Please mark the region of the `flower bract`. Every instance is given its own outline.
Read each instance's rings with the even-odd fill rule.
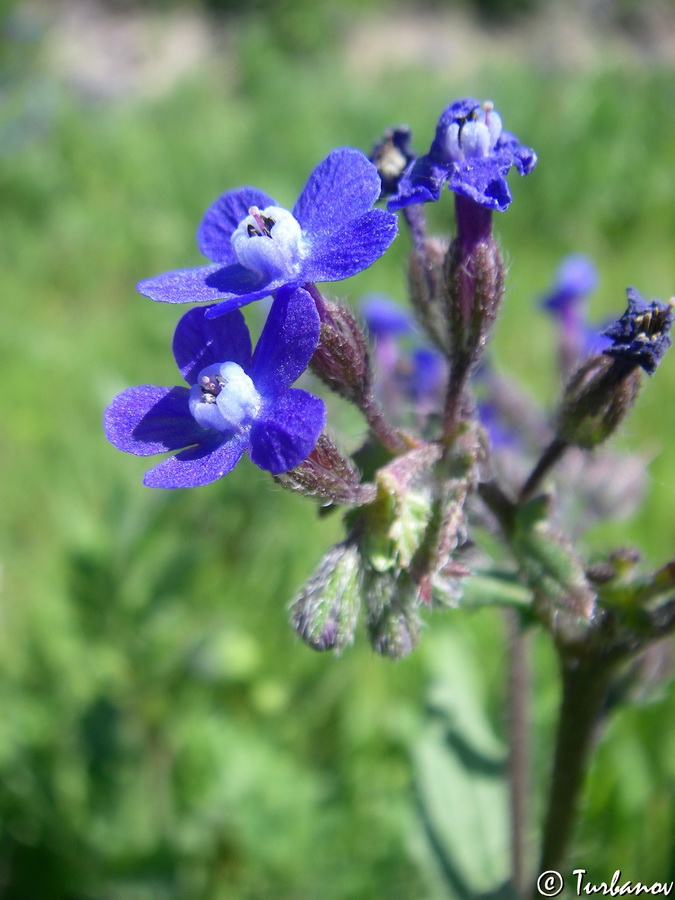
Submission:
[[[201,253],[213,261],[212,265],[169,272],[140,282],[138,288],[141,293],[155,300],[173,303],[218,301],[206,315],[214,317],[275,292],[283,286],[301,286],[309,283],[341,280],[367,268],[385,252],[397,233],[396,217],[384,210],[371,208],[380,195],[381,183],[376,167],[358,149],[341,148],[334,151],[315,168],[291,212],[263,192],[249,186],[224,193],[207,211],[196,236]]]
[[[144,482],[147,486],[168,488],[189,487],[210,483],[231,471],[246,451],[255,465],[276,475],[298,466],[312,451],[325,424],[326,410],[322,400],[303,390],[290,387],[307,367],[319,339],[319,319],[313,299],[301,288],[283,288],[278,292],[254,352],[242,313],[236,309],[213,321],[207,317],[208,307],[193,308],[180,319],[172,343],[175,359],[187,386],[169,387],[143,385],[127,389],[116,397],[105,412],[105,430],[109,441],[121,450],[140,456],[176,452],[145,473]]]
[[[533,150],[520,144],[515,136],[503,130],[501,118],[490,102],[482,103],[474,99],[469,98],[455,101],[445,109],[438,122],[435,136],[428,153],[417,158],[400,179],[398,193],[388,202],[388,209],[395,210],[412,204],[438,201],[444,184],[453,192],[467,197],[474,202],[491,210],[505,211],[513,199],[505,176],[513,165],[522,176],[530,173],[536,164],[537,158]]]

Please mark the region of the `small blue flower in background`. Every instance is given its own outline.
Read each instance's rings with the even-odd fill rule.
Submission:
[[[541,301],[541,306],[555,320],[559,327],[558,335],[561,365],[564,375],[569,375],[581,360],[592,354],[602,352],[609,343],[609,339],[602,337],[601,327],[589,325],[587,319],[587,298],[597,289],[599,278],[597,269],[591,257],[579,253],[566,256],[557,269],[552,286]]]
[[[563,259],[556,272],[554,283],[549,291],[541,302],[543,307],[552,313],[562,316],[570,310],[574,310],[592,293],[596,290],[598,283],[598,274],[596,266],[591,258],[583,254],[571,254]]]
[[[292,211],[282,208],[264,192],[251,187],[244,187],[224,193],[207,211],[197,234],[199,249],[214,265],[168,272],[140,282],[137,290],[154,300],[173,303],[222,301],[211,307],[206,316],[215,317],[275,292],[284,285],[299,286],[311,283],[342,280],[368,267],[383,254],[396,236],[397,224],[394,214],[372,207],[380,195],[381,183],[376,167],[358,149],[342,148],[334,151],[315,168]]]
[[[528,175],[536,165],[537,157],[533,150],[522,145],[514,135],[502,130],[501,118],[490,102],[481,103],[473,98],[457,100],[445,109],[438,122],[435,136],[428,153],[414,161],[400,180],[398,192],[388,203],[388,209],[395,210],[412,204],[438,201],[444,184],[451,190],[490,210],[506,211],[512,198],[505,176],[513,165],[521,175]]]
[[[305,391],[289,387],[306,368],[319,340],[319,318],[312,297],[302,289],[282,288],[277,295],[253,354],[249,332],[241,312],[235,309],[217,320],[207,318],[208,307],[191,309],[178,323],[173,342],[174,356],[188,387],[162,387],[147,384],[125,390],[112,401],[105,414],[105,430],[109,441],[119,449],[140,456],[181,451],[145,472],[144,485],[167,488],[190,487],[210,483],[231,471],[246,451],[257,466],[276,475],[292,469],[304,460],[314,448],[326,421],[325,402]]]
[[[604,330],[603,334],[612,341],[612,346],[604,350],[605,354],[643,368],[648,374],[653,375],[664,353],[671,344],[669,332],[673,322],[673,308],[675,300],[666,303],[656,300],[646,301],[634,287],[627,288],[628,308],[620,319]]]
[[[416,331],[413,319],[407,312],[385,295],[373,294],[365,297],[360,306],[373,342],[378,374],[378,388],[384,402],[391,412],[401,414],[401,407],[411,409],[421,421],[440,410],[447,376],[447,364],[441,354],[427,346],[401,347],[406,338],[416,339]]]

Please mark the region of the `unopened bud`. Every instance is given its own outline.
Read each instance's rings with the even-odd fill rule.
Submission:
[[[446,306],[444,296],[445,276],[444,263],[448,250],[448,243],[440,238],[425,238],[420,248],[415,250],[410,256],[408,273],[409,291],[412,305],[416,312],[419,320],[428,336],[442,353],[447,356],[449,352],[449,335]]]
[[[315,448],[300,465],[289,471],[273,477],[276,482],[284,487],[318,499],[325,505],[336,504],[361,504],[371,502],[375,496],[375,487],[370,484],[360,484],[360,472],[351,460],[343,456],[329,436],[324,432],[320,436]]]
[[[348,308],[325,300],[321,324],[320,341],[310,363],[313,372],[339,395],[358,406],[362,406],[364,402],[372,393],[372,376],[368,348],[366,339],[354,316]]]
[[[628,365],[622,360],[614,360],[605,354],[589,358],[572,377],[565,390],[557,418],[557,436],[565,443],[588,449],[596,446],[613,434],[636,400],[640,387],[640,373],[637,367]]]
[[[352,542],[346,542],[332,547],[324,556],[319,565],[291,605],[291,624],[302,639],[312,648],[321,651],[333,649],[338,652],[352,643],[361,601],[361,566],[359,550]]]
[[[480,357],[490,329],[496,318],[503,297],[504,287],[504,266],[498,246],[492,237],[488,236],[485,240],[470,244],[457,237],[451,245],[445,261],[447,315],[449,323],[453,359],[471,364]]]
[[[366,577],[364,591],[368,605],[367,626],[373,648],[378,654],[395,659],[399,659],[409,654],[418,643],[421,623],[417,610],[417,590],[409,576],[405,571],[381,573],[370,571]]]

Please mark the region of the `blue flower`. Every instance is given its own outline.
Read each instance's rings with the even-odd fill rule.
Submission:
[[[569,375],[582,359],[601,352],[612,342],[601,334],[601,326],[588,325],[586,310],[588,296],[596,289],[598,282],[598,271],[591,258],[583,254],[570,254],[564,258],[558,267],[553,285],[541,301],[541,306],[558,324],[559,350],[563,375]]]
[[[505,176],[513,165],[522,176],[530,173],[536,164],[537,158],[533,150],[521,145],[515,136],[503,130],[501,118],[490,102],[481,103],[473,98],[457,100],[445,109],[438,122],[435,136],[428,154],[420,157],[411,165],[400,180],[398,193],[388,202],[388,209],[395,210],[412,204],[438,201],[444,184],[451,190],[490,210],[506,211],[512,198]]]
[[[246,450],[254,464],[276,475],[292,469],[305,459],[314,448],[326,421],[324,401],[302,390],[289,387],[306,368],[319,340],[319,318],[312,297],[303,289],[282,288],[277,295],[254,353],[242,313],[236,309],[215,320],[208,319],[208,308],[192,308],[177,324],[173,345],[174,357],[188,387],[160,387],[146,384],[122,391],[105,411],[106,438],[119,449],[141,456],[180,451],[147,471],[143,482],[150,487],[190,487],[210,483],[231,471]]]
[[[583,254],[570,254],[563,259],[557,270],[554,284],[541,302],[542,306],[553,314],[563,318],[567,311],[574,309],[584,301],[586,297],[596,289],[598,282],[598,273],[595,265],[591,258]]]
[[[669,332],[673,322],[673,306],[675,301],[665,304],[657,300],[645,301],[634,287],[627,288],[628,308],[620,319],[604,330],[603,334],[612,340],[612,346],[602,351],[607,355],[623,360],[633,365],[642,367],[648,374],[653,375],[664,353],[671,344]]]
[[[391,412],[401,414],[401,408],[414,412],[420,421],[438,411],[441,406],[448,374],[446,360],[433,349],[419,345],[413,319],[405,310],[384,295],[372,294],[363,300],[360,307],[374,345],[378,376],[378,387],[382,400]],[[409,345],[402,348],[402,343]]]
[[[284,285],[293,286],[344,279],[368,267],[383,254],[396,236],[397,222],[393,214],[372,207],[379,196],[381,186],[376,167],[358,149],[342,148],[334,151],[315,168],[292,211],[281,207],[265,193],[252,187],[244,187],[224,193],[207,211],[197,234],[199,249],[214,265],[169,272],[140,282],[137,290],[152,299],[172,303],[223,301],[211,307],[206,316],[212,318],[275,292]]]

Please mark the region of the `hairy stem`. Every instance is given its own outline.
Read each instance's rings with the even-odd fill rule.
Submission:
[[[607,658],[595,655],[581,656],[563,651],[561,659],[562,675],[562,695],[549,797],[545,819],[541,860],[538,871],[559,870],[565,862],[572,839],[588,762],[602,717],[613,667]]]
[[[360,406],[361,411],[368,424],[371,431],[374,435],[386,449],[395,454],[400,453],[410,448],[411,444],[403,438],[399,432],[388,423],[381,408],[372,395],[365,398]]]
[[[528,876],[527,871],[527,852],[529,777],[530,760],[529,747],[529,716],[530,684],[529,641],[523,630],[518,614],[512,610],[507,610],[507,620],[509,640],[508,702],[508,718],[509,752],[508,765],[510,790],[511,850],[513,884],[519,897],[525,897]]]
[[[521,489],[519,497],[519,503],[528,499],[538,487],[541,481],[546,474],[559,460],[569,445],[563,440],[559,438],[554,438],[545,450]]]

